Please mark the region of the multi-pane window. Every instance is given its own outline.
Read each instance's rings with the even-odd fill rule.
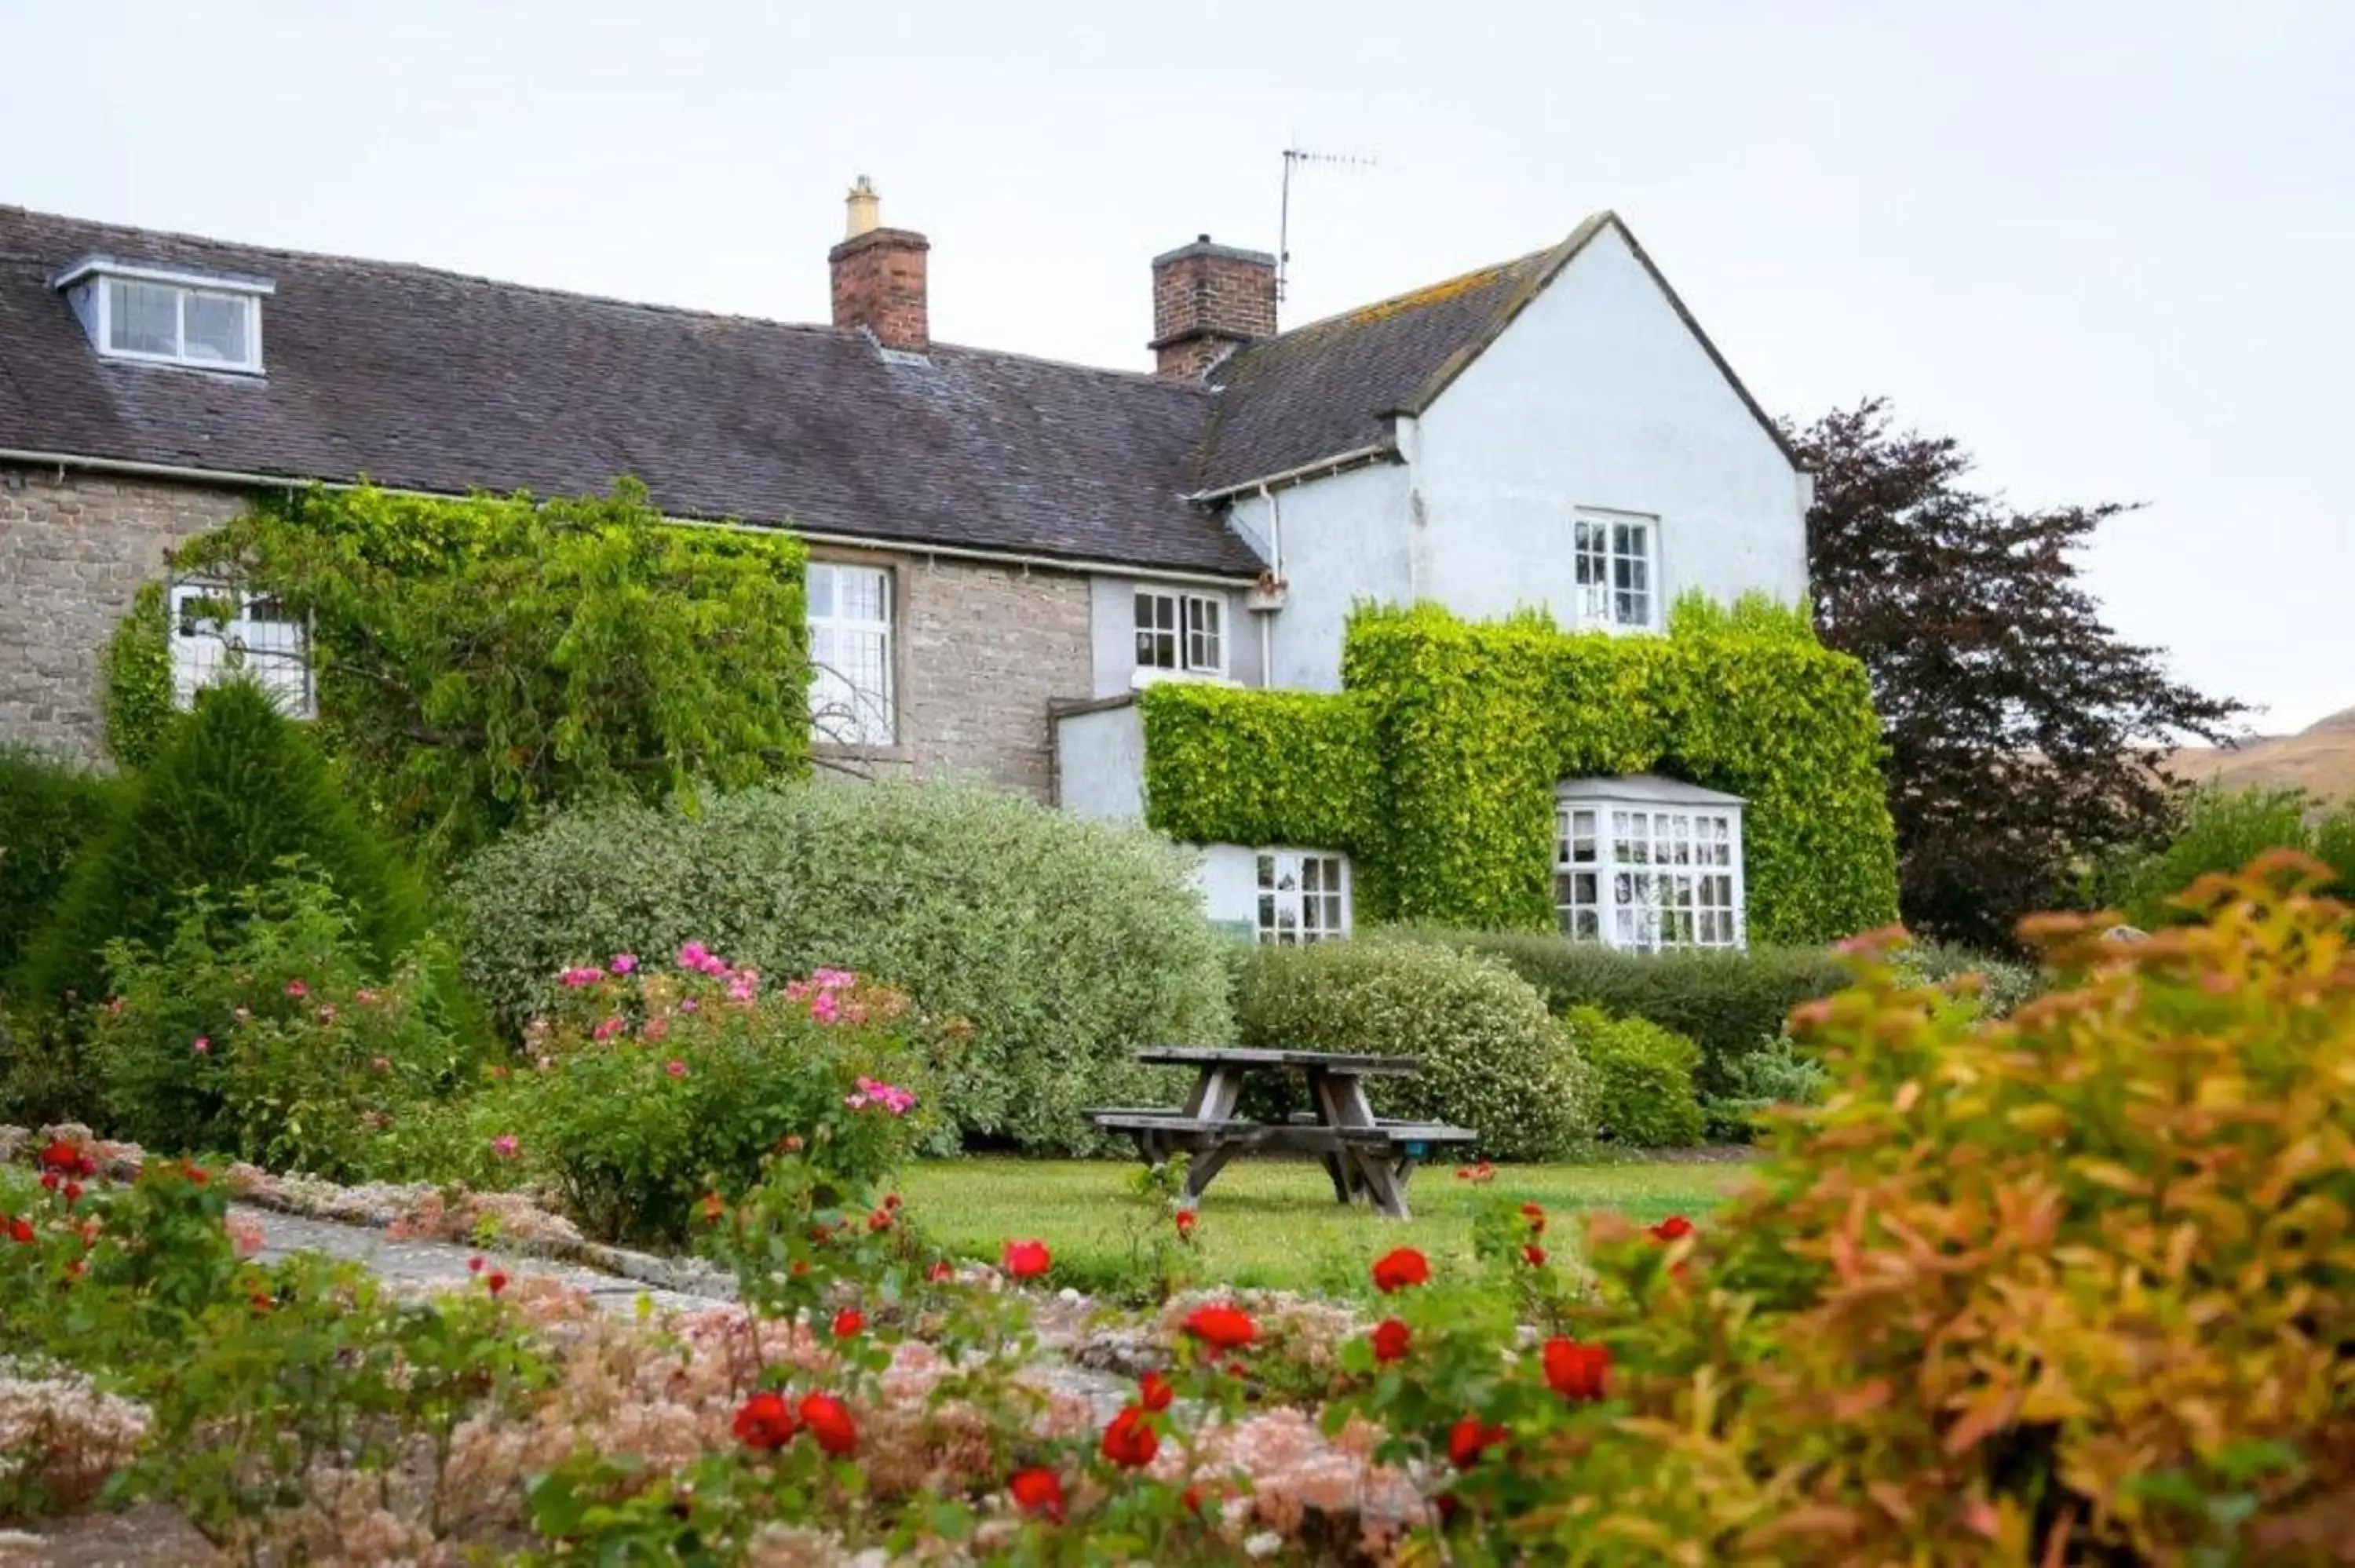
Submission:
[[[1564,934],[1636,951],[1678,947],[1737,948],[1744,943],[1739,807],[1635,799],[1577,798],[1560,801],[1554,901]]]
[[[237,673],[250,677],[268,694],[282,713],[307,719],[314,712],[307,626],[273,598],[217,585],[186,583],[173,586],[169,598],[171,663],[176,704],[186,709],[199,689]]]
[[[805,577],[812,666],[811,707],[814,736],[822,743],[854,746],[890,746],[895,737],[892,657],[892,578],[889,568],[830,562],[811,562]]]
[[[156,359],[202,367],[249,371],[260,369],[259,301],[248,294],[211,291],[180,285],[123,278],[105,278],[105,352],[113,355]]]
[[[1574,563],[1579,625],[1582,628],[1650,629],[1656,626],[1658,598],[1656,577],[1654,526],[1648,519],[1603,515],[1581,515],[1574,523]]]
[[[1223,637],[1223,600],[1217,597],[1139,589],[1135,598],[1135,660],[1138,670],[1164,670],[1223,676],[1226,670]]]
[[[1347,860],[1342,856],[1314,852],[1266,850],[1257,855],[1258,908],[1256,928],[1259,942],[1294,945],[1346,937],[1350,923]]]

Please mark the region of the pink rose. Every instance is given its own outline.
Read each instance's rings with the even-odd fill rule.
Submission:
[[[667,1061],[665,1067],[666,1073],[674,1079],[682,1079],[687,1075],[687,1066],[684,1060],[674,1058]]]
[[[514,1159],[519,1157],[519,1140],[514,1134],[503,1134],[493,1138],[490,1141],[493,1151],[504,1159]]]
[[[614,955],[610,960],[609,969],[613,975],[625,976],[633,972],[638,966],[639,961],[635,955],[624,952]]]

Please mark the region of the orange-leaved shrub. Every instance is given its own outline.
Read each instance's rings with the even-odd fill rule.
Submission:
[[[2355,1562],[2355,957],[2320,865],[2283,853],[2191,889],[2204,920],[2139,943],[2103,939],[2103,918],[2042,917],[2023,927],[2062,979],[2056,990],[2000,1022],[1902,980],[1879,942],[1858,943],[1855,987],[1800,1010],[1807,1038],[1831,1066],[1837,1089],[1825,1106],[1785,1117],[1756,1186],[1677,1246],[1607,1224],[1593,1239],[1607,1297],[1589,1334],[1613,1349],[1612,1404],[1550,1431],[1518,1466],[1542,1475],[1551,1500],[1507,1524],[1516,1550],[1582,1563]]]

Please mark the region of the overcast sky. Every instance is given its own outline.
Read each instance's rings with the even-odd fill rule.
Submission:
[[[1310,167],[1294,187],[1292,323],[1551,243],[1597,207],[1624,216],[1764,404],[1796,418],[1881,392],[1908,423],[1963,438],[1987,484],[2023,501],[2144,499],[2093,555],[2090,578],[2120,630],[2168,648],[2179,674],[2267,707],[2260,729],[2292,729],[2355,701],[2355,546],[2345,473],[2355,454],[2355,0],[1974,0],[1974,4],[1540,4],[1493,5],[1082,3],[533,4],[432,0],[342,5],[0,0],[0,202],[272,245],[421,262],[534,283],[796,321],[826,317],[826,265],[851,175],[872,175],[889,222],[931,236],[932,332],[947,340],[1144,368],[1149,256],[1199,234],[1273,249],[1284,146],[1372,158],[1372,167]]]

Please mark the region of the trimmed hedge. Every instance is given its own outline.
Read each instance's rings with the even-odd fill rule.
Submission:
[[[1703,1099],[1737,1095],[1736,1063],[1782,1033],[1793,1007],[1846,988],[1849,971],[1830,951],[1809,948],[1755,948],[1743,951],[1682,949],[1653,954],[1632,953],[1549,934],[1461,931],[1416,927],[1402,933],[1419,939],[1494,957],[1536,988],[1555,1013],[1590,1006],[1617,1018],[1644,1019],[1690,1039],[1701,1052],[1694,1080]]]
[[[1289,842],[1347,851],[1357,866],[1360,916],[1498,928],[1550,927],[1555,785],[1563,779],[1660,771],[1744,797],[1749,930],[1761,942],[1820,942],[1887,923],[1897,914],[1894,839],[1880,768],[1881,734],[1862,665],[1817,643],[1798,614],[1753,604],[1721,612],[1695,600],[1680,605],[1665,639],[1563,633],[1542,616],[1472,625],[1432,606],[1359,609],[1347,630],[1343,694],[1316,696],[1161,683],[1141,694],[1149,822],[1189,842]]]
[[[1448,1120],[1480,1132],[1480,1150],[1497,1158],[1547,1161],[1569,1157],[1592,1132],[1588,1068],[1534,990],[1498,963],[1441,948],[1373,936],[1358,940],[1257,948],[1244,970],[1237,1008],[1244,1044],[1269,1049],[1361,1052],[1417,1057],[1423,1065],[1417,1076],[1369,1082],[1376,1109],[1386,1116]]]
[[[26,1001],[48,1005],[74,991],[86,1001],[101,996],[106,979],[103,948],[113,938],[155,945],[168,938],[189,895],[204,887],[221,898],[275,879],[290,857],[301,857],[353,906],[360,939],[382,964],[389,964],[428,933],[429,900],[413,873],[347,803],[317,742],[305,726],[277,713],[269,696],[250,682],[234,681],[200,692],[192,713],[171,726],[153,766],[128,784],[114,821],[83,848],[54,910],[27,950],[12,989]]]
[[[1097,1142],[1081,1111],[1091,1104],[1143,1103],[1173,1091],[1162,1074],[1135,1066],[1131,1054],[1146,1045],[1221,1042],[1231,1037],[1224,938],[1204,919],[1190,878],[1194,856],[1141,829],[1082,819],[977,784],[804,784],[707,798],[696,814],[620,802],[561,812],[538,830],[504,839],[462,868],[453,890],[468,917],[467,969],[511,1031],[549,1004],[564,967],[623,950],[653,958],[694,939],[772,976],[842,967],[897,986],[934,1017],[962,1016],[974,1027],[970,1046],[944,1075],[949,1110],[963,1133],[1038,1150],[1083,1151]]]
[[[1694,1090],[1693,1073],[1701,1057],[1698,1047],[1687,1037],[1639,1018],[1614,1019],[1598,1008],[1572,1008],[1561,1022],[1593,1073],[1595,1136],[1629,1149],[1688,1148],[1702,1142],[1704,1118]]]
[[[68,880],[76,851],[112,818],[119,783],[86,767],[22,747],[0,747],[0,977],[8,973],[49,913]]]

